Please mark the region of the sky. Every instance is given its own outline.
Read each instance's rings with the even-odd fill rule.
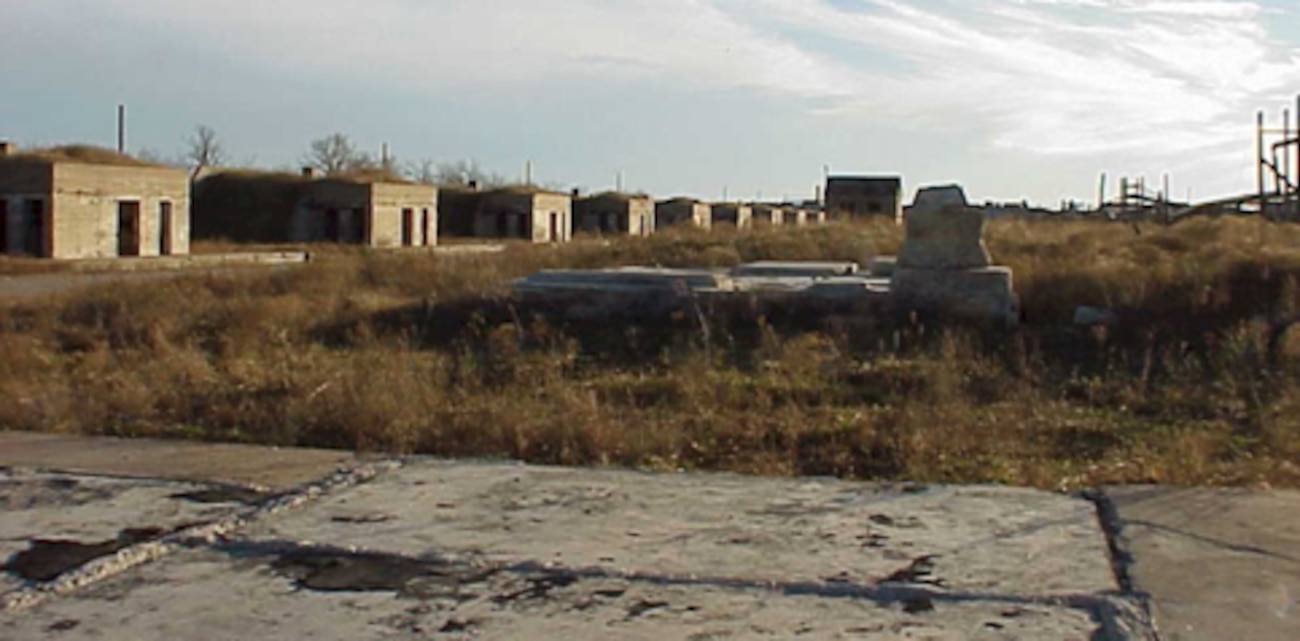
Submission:
[[[399,162],[471,160],[513,178],[530,162],[537,181],[594,190],[622,186],[666,197],[808,199],[825,174],[900,174],[910,195],[919,186],[957,182],[976,200],[1096,201],[1100,175],[1171,179],[1173,197],[1197,200],[1252,190],[1255,112],[1263,109],[1276,121],[1300,92],[1300,1],[1280,0],[203,0],[0,0],[0,80],[0,137],[27,145],[82,143],[116,145],[116,104],[127,104],[129,150],[176,154],[197,125],[212,126],[237,165],[296,168],[311,140],[339,131],[376,155],[386,142]]]

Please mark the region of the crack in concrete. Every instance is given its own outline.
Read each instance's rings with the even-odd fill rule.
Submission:
[[[307,568],[312,573],[307,580],[291,574],[300,587],[324,591],[393,591],[402,596],[416,596],[411,584],[422,578],[435,577],[459,589],[501,575],[521,577],[529,586],[489,598],[498,605],[520,599],[545,598],[555,587],[567,587],[580,581],[617,581],[663,587],[703,587],[729,590],[775,592],[783,595],[870,601],[882,607],[899,607],[908,612],[919,613],[933,610],[936,604],[997,604],[1012,607],[1064,607],[1085,612],[1101,627],[1095,641],[1116,641],[1151,638],[1148,628],[1129,599],[1105,594],[1070,594],[1039,596],[950,591],[932,583],[916,583],[906,580],[918,565],[923,568],[931,559],[922,556],[888,577],[869,584],[834,581],[823,582],[809,581],[778,582],[738,578],[689,576],[613,570],[599,567],[574,567],[531,561],[512,563],[489,563],[475,557],[409,556],[386,552],[285,540],[225,541],[210,545],[195,540],[195,545],[241,558],[269,557],[275,569]]]
[[[184,528],[154,539],[128,545],[96,557],[73,569],[60,573],[56,578],[0,596],[0,614],[27,609],[56,596],[63,596],[118,575],[144,564],[157,560],[199,542],[211,545],[254,522],[275,514],[298,508],[327,494],[370,481],[379,475],[402,465],[400,461],[393,460],[373,463],[339,471],[322,480],[269,499],[249,510],[209,523]]]
[[[1141,618],[1136,622],[1153,641],[1161,641],[1161,635],[1154,616],[1150,595],[1139,589],[1132,577],[1130,569],[1136,561],[1128,547],[1123,533],[1124,523],[1115,504],[1103,489],[1092,489],[1080,493],[1081,498],[1090,501],[1095,507],[1099,526],[1106,540],[1112,571],[1121,590],[1121,596],[1137,607]]]

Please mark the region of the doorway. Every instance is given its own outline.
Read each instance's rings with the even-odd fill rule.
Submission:
[[[42,257],[47,255],[45,238],[46,234],[46,214],[45,201],[38,199],[25,200],[25,214],[23,222],[23,253],[35,257]]]
[[[139,201],[119,201],[118,206],[118,256],[139,256],[141,247],[140,228],[140,214],[141,210]]]
[[[9,235],[8,230],[9,226],[8,203],[9,201],[5,198],[0,198],[0,254],[5,254],[9,253]]]
[[[167,256],[173,254],[174,250],[173,243],[173,204],[168,201],[162,201],[159,206],[159,242],[158,247],[160,256]]]
[[[414,210],[410,208],[402,209],[401,245],[405,247],[414,246],[415,221],[414,216]]]
[[[553,242],[558,242],[561,240],[560,235],[562,231],[559,226],[560,224],[560,219],[559,214],[555,212],[550,212],[550,240]]]
[[[429,246],[435,244],[431,239],[430,212],[428,208],[424,208],[422,211],[421,220],[421,237],[423,246]]]
[[[328,242],[333,242],[338,243],[342,241],[342,235],[343,223],[341,213],[338,209],[327,209],[325,213],[325,221],[324,240]]]

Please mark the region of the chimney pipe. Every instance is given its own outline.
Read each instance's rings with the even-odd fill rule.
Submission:
[[[118,105],[118,135],[117,150],[119,154],[126,154],[126,107],[123,103]]]

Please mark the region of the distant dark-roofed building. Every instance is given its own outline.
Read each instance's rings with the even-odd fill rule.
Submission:
[[[833,176],[828,178],[825,193],[825,211],[830,220],[843,220],[882,217],[891,219],[898,223],[902,223],[902,179],[897,177],[863,176]]]
[[[301,174],[248,171],[225,171],[211,174],[199,181],[194,188],[194,233],[197,238],[218,238],[247,243],[322,242],[363,245],[377,248],[437,245],[438,190],[432,186],[412,183],[384,175],[359,175],[317,178],[307,171]]]
[[[189,253],[190,229],[190,185],[186,171],[146,163],[106,149],[84,146],[68,146],[22,153],[11,143],[0,143],[0,253],[47,258],[73,259],[124,256],[153,256]]]
[[[625,194],[613,192],[606,192],[576,199],[573,204],[574,227],[584,232],[614,235],[649,236],[655,231],[655,203],[650,197],[642,195]]]

